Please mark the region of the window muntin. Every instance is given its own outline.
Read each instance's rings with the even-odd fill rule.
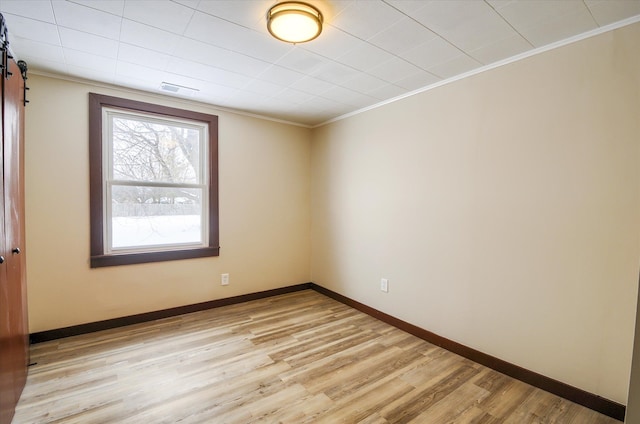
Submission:
[[[90,93],[90,168],[91,204],[91,266],[95,267],[218,255],[217,132],[217,116],[144,103]]]

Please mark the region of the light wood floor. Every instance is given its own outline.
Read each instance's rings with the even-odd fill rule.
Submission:
[[[315,292],[308,290],[133,326],[32,345],[32,366],[13,423],[146,423],[376,423],[541,423],[620,424],[619,422],[513,379],[439,348]]]

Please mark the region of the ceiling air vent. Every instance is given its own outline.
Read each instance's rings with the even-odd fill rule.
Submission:
[[[192,96],[200,90],[194,88],[183,86],[166,82],[162,82],[160,86],[160,90],[175,94],[185,95]]]

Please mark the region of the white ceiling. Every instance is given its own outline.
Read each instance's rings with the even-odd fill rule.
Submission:
[[[337,117],[434,84],[534,49],[640,15],[640,0],[306,0],[321,10],[325,18],[324,31],[317,40],[293,46],[276,40],[267,33],[265,22],[266,10],[278,1],[270,0],[0,0],[0,11],[6,19],[12,51],[34,71],[76,77],[159,93],[162,81],[199,90],[175,94],[198,101],[306,125],[315,125]]]

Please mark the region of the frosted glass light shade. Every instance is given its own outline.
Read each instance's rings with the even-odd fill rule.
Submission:
[[[274,5],[268,12],[267,17],[267,27],[270,33],[276,38],[283,41],[296,44],[306,42],[314,39],[319,36],[322,30],[322,24],[323,18],[321,12],[314,7],[308,4],[299,2],[285,2]]]

